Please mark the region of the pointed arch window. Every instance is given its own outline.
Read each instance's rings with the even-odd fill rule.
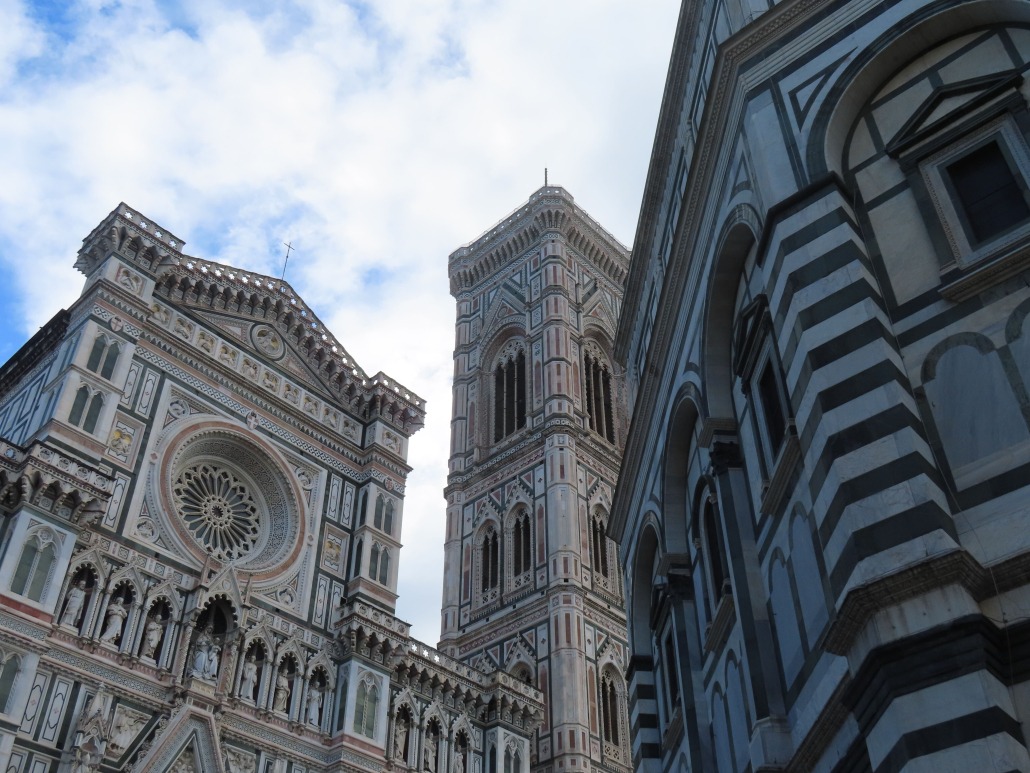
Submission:
[[[521,755],[517,747],[510,745],[505,749],[504,768],[504,773],[522,773]]]
[[[48,540],[37,532],[24,545],[11,585],[11,592],[24,596],[35,602],[41,601],[51,581],[56,561],[56,548],[52,540]]]
[[[602,672],[600,691],[600,706],[602,735],[605,756],[616,759],[622,759],[621,753],[623,737],[622,728],[622,718],[625,713],[625,707],[623,701],[624,690],[620,679],[613,669],[609,667]]]
[[[585,387],[585,399],[590,429],[611,443],[615,443],[614,420],[610,371],[607,363],[596,350],[584,352],[583,364]]]
[[[355,732],[370,738],[375,738],[375,727],[378,708],[379,692],[378,686],[370,679],[366,678],[360,682],[357,691],[353,728]]]
[[[388,534],[392,534],[394,514],[394,506],[393,501],[380,494],[376,500],[374,519],[374,526]]]
[[[389,584],[389,574],[390,560],[389,551],[385,548],[375,543],[370,551],[369,577],[384,585]]]
[[[360,493],[358,499],[358,507],[357,522],[358,526],[362,526],[366,523],[367,501],[368,501],[367,490],[363,489]]]
[[[521,346],[515,347],[507,346],[502,354],[494,369],[494,398],[493,402],[494,414],[494,442],[499,441],[526,426],[526,393],[525,354]]]
[[[92,372],[97,373],[103,378],[108,379],[112,377],[120,351],[119,343],[115,342],[110,342],[102,335],[96,337],[87,362],[87,369]]]
[[[523,508],[515,516],[512,529],[513,573],[516,578],[532,569],[531,527],[529,515]]]
[[[605,524],[601,513],[595,513],[590,520],[590,530],[591,564],[593,571],[605,578],[609,577],[608,548],[608,541]]]
[[[103,396],[100,392],[94,393],[85,385],[81,385],[77,391],[68,420],[73,426],[80,427],[87,433],[91,433],[95,430],[103,404]]]
[[[362,566],[363,554],[363,542],[360,538],[356,543],[354,558],[354,562],[351,573],[352,577],[360,575]]]
[[[500,580],[500,544],[497,531],[493,523],[489,523],[484,529],[481,537],[478,551],[479,557],[479,588],[482,602],[492,601],[497,598]]]

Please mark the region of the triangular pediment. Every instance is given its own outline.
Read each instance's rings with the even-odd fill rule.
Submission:
[[[617,328],[618,313],[610,296],[605,292],[597,292],[584,304],[583,313],[584,326],[588,327],[592,325],[601,328],[609,339],[614,339]]]
[[[513,288],[506,284],[496,291],[489,302],[484,316],[483,333],[483,340],[489,341],[501,327],[511,322],[525,324],[526,301],[515,293]]]
[[[1022,78],[1017,72],[1009,71],[952,83],[939,87],[922,102],[886,147],[887,153],[896,157],[946,127],[958,125],[968,115],[993,102],[998,98],[1019,88]]]
[[[268,367],[283,371],[302,383],[305,389],[317,390],[325,396],[334,394],[325,375],[309,364],[308,357],[299,350],[296,342],[289,336],[285,336],[274,326],[261,321],[237,318],[229,315],[214,312],[193,310],[193,314],[212,330],[219,334],[223,340],[217,342],[208,353],[231,367],[239,363],[239,357],[247,357]],[[225,345],[232,349],[223,349]]]
[[[240,584],[236,569],[231,566],[226,566],[210,576],[207,582],[202,582],[200,586],[200,592],[196,595],[195,608],[202,610],[207,603],[214,599],[224,599],[232,605],[235,615],[239,615],[244,606],[245,600],[245,594]]]
[[[167,725],[156,735],[148,751],[136,765],[135,770],[140,773],[225,773],[223,754],[220,748],[218,730],[212,716],[187,705],[172,716]]]

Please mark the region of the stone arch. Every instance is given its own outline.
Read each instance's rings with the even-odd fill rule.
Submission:
[[[631,588],[632,600],[627,606],[631,613],[631,618],[628,622],[632,650],[634,655],[651,656],[650,641],[650,615],[653,574],[662,553],[659,525],[653,515],[650,519],[646,517],[638,533],[636,549],[634,552],[635,562],[632,568],[632,584]]]
[[[858,116],[878,88],[904,66],[927,51],[978,27],[1002,23],[1030,24],[1030,7],[1018,0],[980,0],[976,2],[957,3],[929,16],[923,7],[893,24],[878,38],[863,45],[858,54],[838,75],[826,90],[809,135],[806,157],[810,178],[815,179],[829,172],[840,175],[844,167],[843,153]]]
[[[696,384],[688,382],[684,384],[672,402],[673,407],[666,431],[662,500],[663,522],[666,545],[670,553],[686,554],[689,550],[688,531],[691,515],[688,487],[689,483],[687,472],[697,422],[702,416],[703,398]]]
[[[741,275],[747,260],[757,240],[759,221],[752,208],[741,205],[732,211],[720,235],[707,286],[704,316],[703,349],[701,367],[705,388],[704,397],[705,417],[734,420],[735,413],[732,401],[733,376],[732,349],[737,294]]]

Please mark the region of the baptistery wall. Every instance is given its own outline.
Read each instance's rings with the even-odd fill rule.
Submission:
[[[1026,320],[1030,312],[1030,88],[1030,4],[1006,0],[818,3],[788,0],[770,4],[684,3],[636,237],[616,346],[635,408],[610,524],[623,549],[632,658],[628,675],[636,770],[794,771],[1019,770],[1030,768],[1026,741],[1029,543],[1025,524],[1030,447]]]

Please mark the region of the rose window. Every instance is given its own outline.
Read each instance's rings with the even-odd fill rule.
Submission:
[[[248,554],[258,542],[260,535],[260,522],[257,504],[249,492],[247,484],[228,471],[205,462],[182,470],[173,486],[180,517],[193,536],[218,560],[235,560]]]
[[[198,432],[185,428],[183,439],[177,439],[165,453],[160,466],[160,487],[163,504],[158,510],[170,516],[165,522],[170,534],[181,548],[202,562],[209,557],[224,563],[232,563],[251,572],[267,571],[296,556],[304,537],[300,502],[296,496],[297,485],[284,466],[237,427],[208,427]]]

